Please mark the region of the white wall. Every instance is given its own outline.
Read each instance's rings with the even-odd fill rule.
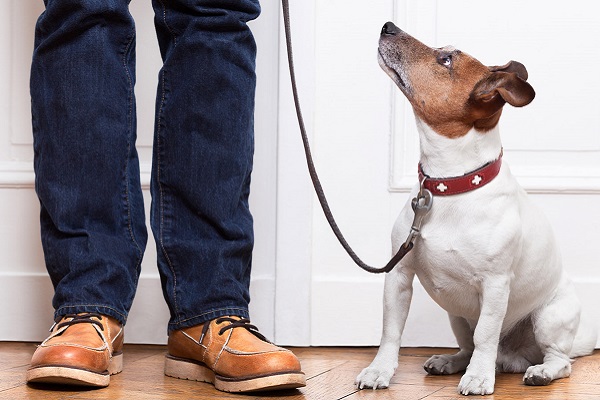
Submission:
[[[372,264],[384,264],[390,254],[389,231],[414,181],[419,148],[412,113],[376,62],[377,41],[382,24],[389,20],[433,47],[452,44],[490,65],[500,65],[513,58],[526,64],[537,96],[532,104],[522,109],[506,109],[501,122],[506,158],[519,180],[550,217],[559,241],[567,270],[574,279],[584,302],[599,323],[600,262],[596,253],[600,237],[600,115],[600,78],[594,71],[600,60],[600,15],[596,1],[582,0],[568,2],[506,0],[501,8],[487,1],[379,0],[368,2],[356,0],[305,0],[292,2],[292,20],[300,93],[319,171],[337,221],[358,253]],[[330,232],[310,187],[291,101],[276,0],[262,0],[263,16],[253,24],[259,47],[259,94],[257,100],[257,148],[252,200],[257,228],[252,314],[262,330],[281,344],[310,345],[353,345],[378,344],[381,327],[381,298],[383,277],[366,274],[353,265]],[[0,15],[0,83],[10,94],[0,98],[0,255],[0,340],[42,340],[51,321],[51,286],[45,272],[39,241],[38,206],[33,187],[28,78],[35,19],[42,9],[41,1],[8,0],[10,10]],[[149,0],[133,0],[131,6],[138,25],[138,78],[139,144],[146,197],[149,178],[155,79],[160,63],[154,37]],[[164,342],[167,313],[160,292],[153,248],[150,242],[142,269],[142,277],[128,326],[127,340],[131,342]],[[445,315],[417,285],[403,345],[455,345]]]

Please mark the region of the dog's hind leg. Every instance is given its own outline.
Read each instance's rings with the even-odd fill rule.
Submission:
[[[449,315],[450,324],[459,346],[459,351],[455,354],[451,355],[445,354],[432,356],[424,363],[424,368],[429,374],[436,375],[444,375],[457,373],[465,370],[469,363],[474,349],[473,338],[473,330],[468,321],[463,318]]]
[[[580,311],[581,307],[573,286],[566,277],[563,277],[551,301],[536,311],[532,316],[535,339],[543,355],[543,363],[529,367],[526,372],[523,379],[526,385],[547,385],[553,380],[569,376],[571,372],[571,361],[570,356],[573,348],[574,340],[578,332],[580,324]],[[594,348],[592,344],[590,351]]]
[[[531,366],[543,362],[543,356],[535,339],[531,317],[529,316],[520,321],[507,332],[502,335],[499,345],[498,356],[496,361],[497,371],[509,373],[523,373]]]
[[[571,358],[583,356],[591,354],[594,351],[598,337],[598,328],[591,320],[588,315],[582,312],[578,329],[570,355]]]

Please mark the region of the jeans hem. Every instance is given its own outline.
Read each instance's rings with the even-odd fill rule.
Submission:
[[[54,315],[56,320],[61,318],[69,314],[75,314],[93,312],[97,313],[114,318],[123,325],[126,325],[127,315],[120,312],[110,306],[102,305],[85,304],[83,305],[78,305],[62,306],[56,310]]]
[[[211,310],[195,316],[174,322],[169,323],[168,328],[168,333],[169,335],[174,331],[191,327],[207,322],[220,317],[229,316],[236,316],[244,318],[249,318],[249,310],[245,307],[228,307]]]

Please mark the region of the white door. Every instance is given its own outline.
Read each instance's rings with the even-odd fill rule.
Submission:
[[[597,251],[600,235],[600,76],[596,73],[600,60],[600,5],[592,0],[526,2],[511,0],[498,3],[474,0],[439,1],[418,0],[342,1],[305,0],[292,3],[292,21],[301,94],[312,138],[317,167],[337,221],[357,253],[369,263],[383,265],[390,255],[389,231],[416,180],[418,142],[413,115],[402,95],[377,65],[376,50],[380,29],[388,19],[430,46],[454,45],[489,65],[501,65],[513,59],[525,64],[537,96],[531,105],[521,109],[506,107],[501,122],[505,158],[520,182],[546,212],[554,227],[568,272],[574,280],[585,307],[599,323],[600,262]],[[282,274],[293,277],[300,293],[297,300],[277,291],[276,339],[284,343],[323,345],[378,345],[381,329],[382,276],[370,275],[359,270],[345,254],[330,231],[307,182],[290,163],[302,163],[285,77],[282,69],[280,131],[280,200],[290,201],[279,205],[279,250],[286,251],[288,261],[294,264],[293,251],[304,264],[303,276],[295,270]],[[445,314],[417,285],[402,345],[435,346],[455,345]],[[307,208],[312,209],[311,219],[305,217]],[[311,196],[311,205],[305,205],[306,197]],[[278,271],[291,265],[278,264]]]

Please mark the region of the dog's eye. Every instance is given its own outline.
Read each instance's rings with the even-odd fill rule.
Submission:
[[[453,62],[452,55],[450,54],[440,54],[438,57],[438,63],[443,66],[449,68],[452,66],[452,60]]]

